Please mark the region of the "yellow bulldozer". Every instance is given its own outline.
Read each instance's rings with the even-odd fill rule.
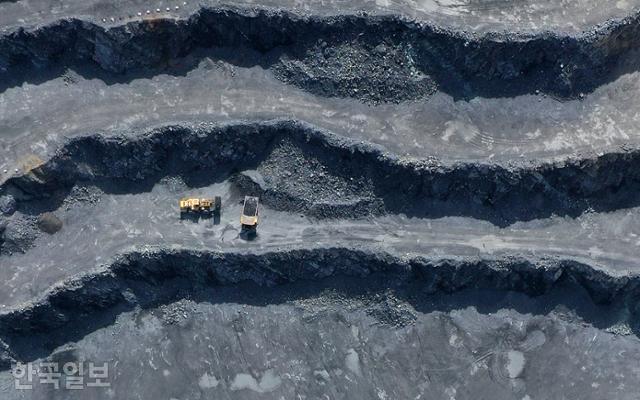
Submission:
[[[180,199],[179,204],[181,218],[191,215],[210,216],[216,213],[219,213],[221,208],[221,196],[216,196],[213,198],[184,198]]]

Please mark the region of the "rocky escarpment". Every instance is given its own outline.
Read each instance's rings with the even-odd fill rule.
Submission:
[[[300,15],[280,10],[228,8],[203,8],[187,19],[143,18],[118,25],[106,25],[78,19],[67,19],[45,26],[5,33],[0,39],[0,72],[5,88],[26,81],[40,81],[60,70],[56,65],[71,67],[85,74],[96,75],[109,83],[128,78],[120,74],[131,73],[135,76],[148,76],[201,48],[234,49],[226,52],[217,52],[216,56],[244,66],[259,65],[271,69],[282,80],[320,95],[358,98],[368,102],[401,101],[426,96],[439,88],[457,97],[488,96],[509,96],[526,93],[544,92],[562,97],[577,97],[618,76],[637,64],[632,62],[639,35],[638,15],[608,22],[576,36],[555,33],[523,34],[496,33],[479,35],[456,31],[396,16],[347,15],[326,17]],[[84,69],[86,65],[98,67],[104,74]]]
[[[210,124],[165,126],[142,134],[109,136],[93,135],[71,139],[48,161],[25,175],[12,178],[3,185],[2,190],[18,198],[18,210],[27,216],[57,209],[75,184],[89,183],[108,193],[135,193],[148,190],[165,176],[180,176],[189,187],[197,187],[223,181],[241,171],[257,169],[262,176],[256,180],[251,177],[236,180],[243,190],[260,194],[271,208],[308,213],[321,217],[351,218],[370,214],[399,213],[417,217],[468,216],[488,220],[501,227],[517,221],[560,215],[576,216],[587,210],[605,211],[638,205],[640,152],[632,150],[590,158],[517,166],[477,163],[442,164],[434,160],[402,159],[375,146],[351,141],[302,123],[278,120],[259,123]]]
[[[198,294],[204,289],[217,286],[231,286],[247,282],[266,287],[298,281],[318,281],[334,276],[366,277],[372,275],[384,276],[390,287],[411,286],[418,289],[419,296],[450,293],[468,289],[487,289],[497,291],[511,291],[536,296],[547,293],[556,287],[568,287],[561,292],[568,298],[571,291],[584,290],[595,304],[611,304],[629,311],[629,324],[637,331],[639,280],[636,276],[615,277],[587,265],[570,260],[555,259],[537,260],[515,258],[497,259],[480,259],[458,258],[433,259],[422,257],[397,258],[388,254],[354,250],[346,248],[325,248],[263,253],[220,253],[182,249],[144,248],[117,257],[93,272],[61,283],[35,302],[0,314],[0,334],[6,346],[3,357],[4,361],[42,356],[41,351],[50,351],[56,346],[112,322],[117,314],[135,307],[149,307],[187,297],[197,300]],[[46,334],[46,339],[36,345],[37,338]]]

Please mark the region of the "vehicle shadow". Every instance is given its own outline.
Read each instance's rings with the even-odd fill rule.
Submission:
[[[256,229],[252,229],[242,228],[239,234],[240,238],[246,241],[254,241],[258,236]]]
[[[191,212],[193,213],[188,213],[180,212],[180,221],[188,221],[198,223],[201,221],[211,221],[213,225],[219,225],[221,220],[220,212],[206,213],[199,213]]]

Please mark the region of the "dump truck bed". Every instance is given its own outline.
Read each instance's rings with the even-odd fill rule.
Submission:
[[[240,221],[243,226],[256,226],[258,223],[258,197],[246,196],[245,197],[243,208]]]
[[[257,216],[258,198],[256,197],[245,197],[245,199],[243,211],[243,215],[250,216]]]

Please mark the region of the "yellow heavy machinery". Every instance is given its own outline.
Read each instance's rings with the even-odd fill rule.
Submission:
[[[245,196],[243,207],[240,219],[241,226],[243,231],[248,232],[255,232],[258,224],[258,204],[259,200],[258,197]]]
[[[221,208],[221,197],[216,195],[213,199],[209,198],[183,198],[179,200],[179,205],[181,217],[184,217],[188,215],[196,215],[209,216],[215,213],[219,213]]]

